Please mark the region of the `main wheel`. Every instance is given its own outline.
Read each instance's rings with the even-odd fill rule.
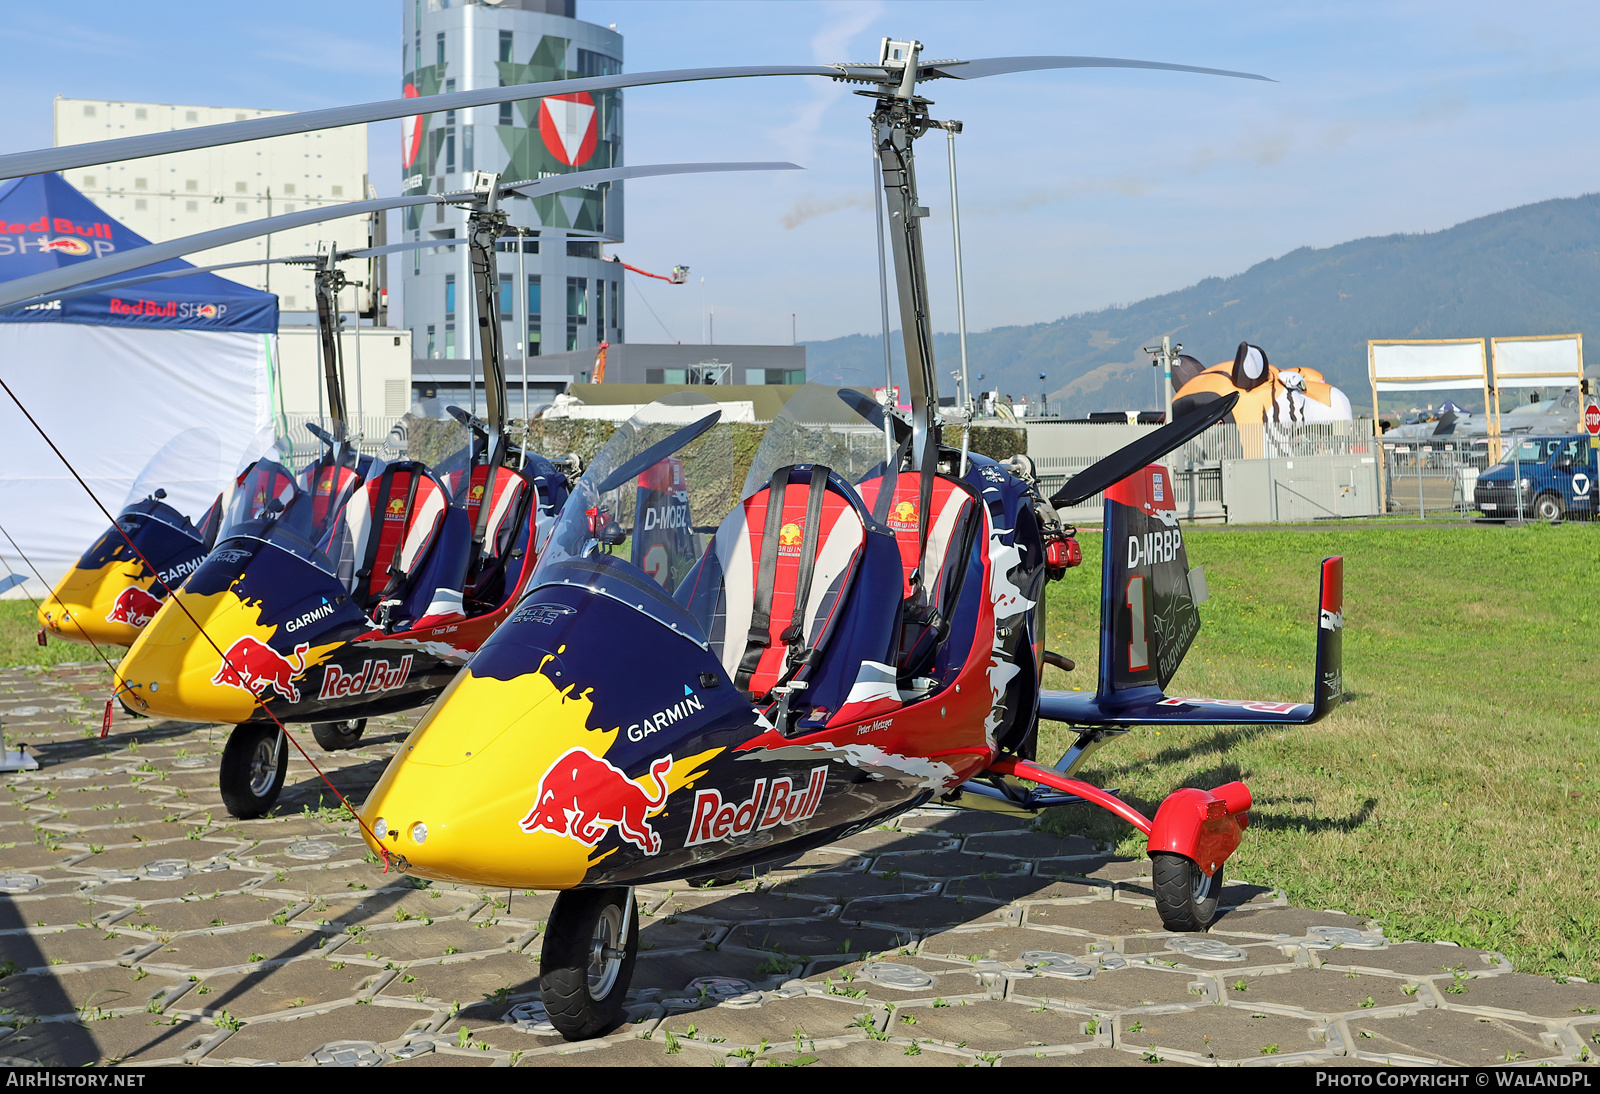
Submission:
[[[1221,865],[1209,878],[1192,859],[1170,852],[1163,852],[1152,855],[1153,884],[1157,909],[1164,926],[1168,931],[1189,932],[1206,931],[1214,920],[1223,883],[1223,869]]]
[[[559,894],[549,919],[541,953],[540,984],[542,1002],[553,1025],[568,1041],[582,1040],[599,1035],[619,1023],[637,952],[638,910],[628,887],[567,890]]]
[[[225,746],[220,767],[219,787],[224,804],[230,815],[244,820],[261,816],[276,802],[285,780],[289,745],[285,742],[278,747],[279,728],[274,725],[263,723],[246,723],[234,727]],[[275,748],[278,753],[275,762],[273,755]]]
[[[353,748],[359,741],[366,725],[366,718],[326,723],[317,723],[312,726],[313,734],[320,747],[325,751],[331,752]]]
[[[1564,514],[1564,504],[1559,496],[1547,493],[1539,496],[1534,503],[1534,513],[1537,519],[1552,523],[1560,521]]]

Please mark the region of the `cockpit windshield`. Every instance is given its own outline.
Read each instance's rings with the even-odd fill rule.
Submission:
[[[355,490],[385,466],[382,459],[360,452],[359,438],[348,436],[341,422],[330,420],[310,420],[264,429],[239,461],[218,540],[243,536],[270,542],[333,573],[334,566],[318,547]]]
[[[217,434],[203,426],[181,432],[156,451],[136,477],[119,512],[143,514],[191,534],[214,503],[228,478],[228,470],[222,461],[222,449]]]
[[[810,382],[792,396],[766,430],[746,476],[740,495],[744,499],[768,484],[779,469],[801,464],[823,464],[847,482],[857,483],[882,466],[895,447],[886,438],[883,409],[863,390]]]

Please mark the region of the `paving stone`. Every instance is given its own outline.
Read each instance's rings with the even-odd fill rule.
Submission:
[[[142,904],[142,913],[132,917],[128,923],[137,923],[140,928],[171,934],[216,927],[268,922],[276,915],[289,913],[294,906],[280,897],[256,895],[249,893],[200,898],[183,901]]]
[[[70,1067],[118,1062],[136,1064],[180,1058],[187,1049],[216,1032],[213,1028],[182,1019],[173,1025],[169,1018],[138,1014],[83,1023],[55,1022],[32,1024],[0,1043],[0,1055],[25,1060],[45,1066]]]
[[[397,963],[436,960],[461,954],[486,953],[506,950],[523,932],[518,928],[492,921],[482,928],[461,920],[440,920],[429,926],[418,923],[375,928],[362,933],[344,946],[342,955],[350,957],[372,954],[371,960],[389,960]]]
[[[950,897],[962,897],[1003,903],[1064,898],[1092,897],[1095,893],[1080,885],[1070,885],[1030,875],[1015,875],[1002,877],[958,877],[946,881],[940,889],[941,894]]]
[[[1117,1034],[1119,1044],[1137,1048],[1186,1052],[1219,1060],[1245,1060],[1277,1055],[1325,1050],[1325,1041],[1311,1037],[1316,1020],[1232,1010],[1228,1007],[1203,1006],[1182,1012],[1123,1015],[1118,1019]]]
[[[749,919],[775,919],[817,914],[825,910],[831,901],[812,894],[796,893],[786,887],[754,892],[739,890],[674,890],[651,910],[654,917],[687,916],[730,924]]]
[[[1122,901],[1097,901],[1079,904],[1030,905],[1027,912],[1028,924],[1072,929],[1111,938],[1132,935],[1164,933],[1160,918],[1154,909]]]
[[[298,928],[278,926],[266,926],[234,930],[221,930],[193,933],[171,939],[140,960],[142,964],[153,967],[167,967],[194,970],[220,969],[246,964],[254,954],[262,954],[262,960],[277,961],[313,955],[318,952],[317,943],[328,936]]]
[[[759,1007],[737,1007],[722,1005],[669,1016],[652,1036],[659,1041],[667,1031],[686,1038],[688,1028],[695,1028],[694,1038],[704,1045],[726,1044],[728,1050],[744,1045],[758,1046],[764,1038],[777,1045],[797,1039],[811,1041],[829,1038],[862,1036],[863,1031],[858,1022],[871,1008],[858,1002],[837,997],[805,996],[769,1002]],[[881,1008],[875,1018],[881,1028]]]
[[[1129,1008],[1180,1004],[1188,1006],[1196,1003],[1198,998],[1188,986],[1196,979],[1190,971],[1141,966],[1130,966],[1112,970],[1101,969],[1089,980],[1070,980],[1058,977],[1040,976],[1015,983],[1012,990],[1016,996],[1046,1000],[1102,1014]]]
[[[838,954],[859,955],[896,949],[911,942],[910,931],[895,932],[886,929],[847,924],[832,920],[791,920],[748,923],[732,929],[721,945],[808,957]]]
[[[905,874],[890,878],[871,873],[816,873],[787,879],[779,883],[773,891],[781,895],[802,896],[824,899],[831,903],[845,904],[852,900],[868,897],[899,896],[934,892],[939,886],[938,880]]]
[[[535,1051],[562,1042],[559,1034],[533,1033],[501,1018],[513,1005],[479,1006],[469,1012],[464,1009],[460,1017],[447,1020],[433,1036],[435,1043],[445,1047],[460,1047],[460,1031],[464,1028],[468,1031],[469,1051],[483,1051],[471,1045],[482,1044],[507,1053]],[[639,1035],[655,1025],[657,1010],[647,1006],[643,1011],[651,1016],[639,1023],[626,1021],[608,1032],[608,1039],[621,1039]]]
[[[1117,882],[1150,877],[1150,864],[1148,859],[1123,859],[1110,856],[1085,859],[1041,859],[1036,870],[1042,874],[1080,876],[1101,881]]]
[[[1290,1006],[1321,1014],[1335,1014],[1373,1008],[1422,1005],[1415,992],[1409,995],[1404,992],[1405,982],[1389,978],[1369,975],[1351,975],[1333,970],[1296,969],[1288,972],[1255,976],[1226,976],[1221,978],[1228,1001],[1244,1007],[1260,1002]],[[1247,985],[1242,991],[1235,986],[1241,982]]]
[[[898,818],[897,823],[903,830],[932,832],[956,836],[1002,831],[1011,832],[1027,832],[1033,830],[1029,821],[997,814],[978,811],[950,810],[933,813],[907,814]]]
[[[1474,977],[1465,983],[1466,991],[1459,995],[1441,995],[1448,1007],[1460,1006],[1494,1008],[1558,1020],[1567,1020],[1600,1010],[1600,985],[1575,982],[1561,984],[1547,978],[1521,973],[1507,973],[1490,977]]]
[[[436,1050],[403,1059],[390,1059],[385,1062],[384,1067],[422,1068],[443,1067],[451,1068],[468,1067],[488,1067],[496,1065],[502,1059],[498,1055],[485,1052]]]
[[[319,961],[295,961],[245,973],[215,973],[206,976],[172,1005],[171,1009],[189,1014],[215,1015],[225,1010],[235,1017],[245,1020],[267,1014],[300,1009],[309,1010],[366,994],[373,982],[388,974],[368,966],[347,965],[336,969],[334,963]]]
[[[1382,1058],[1394,1054],[1431,1059],[1450,1066],[1474,1066],[1506,1062],[1515,1059],[1538,1060],[1558,1055],[1538,1038],[1544,1026],[1482,1017],[1456,1011],[1426,1010],[1414,1014],[1381,1018],[1349,1018],[1346,1023],[1353,1034],[1353,1049],[1364,1056]]]
[[[1253,907],[1220,913],[1212,927],[1212,932],[1229,933],[1247,933],[1269,937],[1280,935],[1304,936],[1311,926],[1339,926],[1360,929],[1366,926],[1367,920],[1337,913],[1293,908],[1257,908]]]
[[[147,945],[146,941],[100,929],[73,928],[53,930],[37,930],[29,933],[0,936],[0,966],[9,961],[19,970],[63,964],[98,963],[113,963]]]
[[[960,925],[996,922],[1001,916],[1004,907],[993,902],[936,896],[917,896],[904,898],[869,899],[853,901],[842,910],[841,919],[845,921],[904,927],[913,930],[932,930]]]
[[[476,894],[410,889],[386,889],[319,898],[297,916],[297,922],[309,922],[321,919],[340,927],[359,924],[368,927],[425,918],[444,919],[464,914],[483,904]]]
[[[34,899],[0,897],[0,930],[8,930],[41,927],[61,927],[75,925],[81,920],[88,922],[100,917],[118,914],[126,910],[121,906],[96,900],[88,895],[73,894]]]
[[[1239,969],[1289,965],[1294,963],[1277,946],[1252,942],[1240,937],[1228,938],[1208,934],[1204,935],[1165,935],[1126,937],[1121,942],[1122,951],[1128,956],[1147,956],[1199,972],[1218,972]],[[1201,944],[1189,953],[1183,950],[1195,943]],[[1208,951],[1200,947],[1209,947],[1210,956],[1200,956]],[[1238,953],[1237,957],[1223,956],[1230,953]]]
[[[446,1005],[458,1002],[465,1008],[482,1004],[499,989],[507,989],[509,997],[526,997],[537,993],[539,966],[537,944],[533,953],[509,952],[490,955],[472,960],[412,965],[400,970],[379,992],[383,997],[419,1001],[433,1000]]]
[[[885,853],[876,857],[871,868],[873,872],[881,874],[893,870],[928,878],[966,877],[989,874],[996,876],[1029,872],[1032,864],[1024,860],[975,853],[963,850]]]
[[[274,875],[273,886],[307,894],[308,899],[317,896],[345,896],[355,892],[374,892],[386,889],[400,889],[408,887],[404,879],[391,872],[385,876],[380,867],[360,863],[293,867],[285,870],[281,864],[276,870],[285,874],[285,878],[279,881]]]
[[[1064,837],[1041,831],[1006,831],[971,835],[963,844],[963,850],[969,853],[1036,859],[1085,858],[1104,854],[1104,846],[1096,841],[1077,836]]]
[[[1004,962],[1019,962],[1024,951],[1084,952],[1087,939],[1078,936],[1018,927],[998,927],[984,930],[964,930],[941,932],[928,936],[919,947],[919,953],[926,955],[948,955],[963,959],[978,957]]]
[[[874,855],[886,852],[912,852],[946,850],[954,849],[957,845],[957,837],[930,832],[921,832],[896,829],[873,829],[836,842],[828,846],[837,849],[845,849],[868,855]]]
[[[242,1059],[297,1061],[326,1043],[338,1040],[372,1041],[381,1044],[398,1039],[414,1024],[429,1017],[430,1011],[416,1008],[376,1005],[350,1005],[322,1014],[305,1018],[248,1023],[205,1056],[209,1063]]]
[[[31,838],[27,841],[17,840],[15,845],[0,852],[0,861],[4,862],[5,872],[12,873],[29,871],[36,872],[42,868],[59,866],[82,855],[83,851],[60,848],[52,848],[44,844],[31,842]]]
[[[914,1044],[891,1041],[851,1041],[851,1043],[823,1048],[806,1048],[805,1052],[768,1050],[752,1067],[785,1067],[801,1056],[816,1057],[816,1061],[807,1067],[970,1067],[974,1059],[972,1053],[941,1048],[936,1044]]]
[[[707,948],[707,944],[719,940],[728,930],[723,926],[697,919],[683,919],[671,916],[649,918],[642,921],[639,939],[641,952],[680,949],[698,950]]]
[[[174,990],[186,982],[180,978],[151,973],[141,976],[134,969],[120,966],[103,967],[74,971],[44,971],[7,977],[0,981],[0,1007],[35,1018],[44,1018],[97,1008],[102,1011],[130,1009],[143,1010],[150,999]]]
[[[950,961],[895,953],[883,959],[924,972],[934,980],[931,987],[910,992],[886,986],[867,977],[862,967],[870,962],[860,959],[849,961],[830,957],[812,963],[803,981],[814,989],[843,998],[871,998],[901,1002],[909,998],[952,998],[975,994],[988,994],[989,988],[971,966]],[[868,996],[853,996],[849,993],[865,990]]]
[[[901,1019],[912,1014],[911,1009],[895,1014],[891,1027],[897,1035],[935,1039],[947,1045],[977,1052],[993,1053],[1033,1046],[1041,1047],[1090,1042],[1094,1039],[1080,1030],[1084,1020],[1081,1015],[1029,1004],[986,1000],[964,1000],[947,1008],[914,1007],[915,1026],[903,1025]]]
[[[1496,967],[1485,961],[1486,951],[1424,943],[1403,943],[1376,950],[1328,949],[1316,952],[1318,959],[1325,965],[1337,967],[1356,967],[1376,969],[1418,977],[1449,977],[1451,969],[1459,969],[1469,974],[1487,972]],[[1475,982],[1468,981],[1469,992]]]
[[[699,977],[718,976],[734,977],[754,982],[764,981],[776,975],[769,955],[736,951],[714,951],[706,950],[686,954],[640,955],[633,972],[632,987],[637,991],[655,988],[670,994],[682,991],[689,982]]]
[[[710,1067],[723,1062],[724,1056],[693,1047],[686,1049],[680,1046],[674,1053],[660,1037],[646,1040],[634,1038],[607,1041],[595,1047],[573,1046],[553,1052],[521,1057],[518,1067]]]
[[[1040,1049],[1031,1053],[1013,1053],[1002,1058],[999,1065],[1004,1068],[1027,1067],[1081,1067],[1088,1068],[1121,1067],[1139,1068],[1195,1066],[1187,1059],[1162,1057],[1159,1052],[1137,1052],[1108,1048],[1094,1048],[1072,1053],[1049,1054]]]

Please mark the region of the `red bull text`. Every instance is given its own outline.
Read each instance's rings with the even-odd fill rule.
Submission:
[[[741,803],[725,803],[720,791],[715,788],[696,792],[689,835],[685,842],[686,847],[722,840],[808,819],[816,813],[825,786],[827,767],[818,767],[811,770],[809,780],[803,790],[797,791],[789,777],[771,779],[770,794],[766,793],[767,779],[757,780],[748,799]]]
[[[373,694],[398,689],[407,681],[413,660],[412,655],[405,655],[393,669],[387,660],[379,661],[366,660],[358,672],[347,672],[336,665],[327,665],[318,696],[318,700],[355,697],[364,694]]]

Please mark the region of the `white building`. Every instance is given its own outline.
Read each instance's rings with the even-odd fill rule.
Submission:
[[[64,173],[67,180],[113,217],[154,243],[266,217],[367,197],[367,136],[363,125],[72,169]],[[138,103],[58,97],[54,102],[54,141],[60,146],[271,116],[286,112],[257,109]],[[318,240],[333,240],[342,247],[367,245],[370,218],[363,216],[336,220],[192,254],[187,260],[201,266],[257,258],[316,253]],[[305,268],[277,265],[222,271],[222,277],[278,294],[282,312],[315,311],[311,274]],[[364,264],[351,270],[354,279],[366,281]],[[356,306],[350,294],[343,301],[346,310]]]

